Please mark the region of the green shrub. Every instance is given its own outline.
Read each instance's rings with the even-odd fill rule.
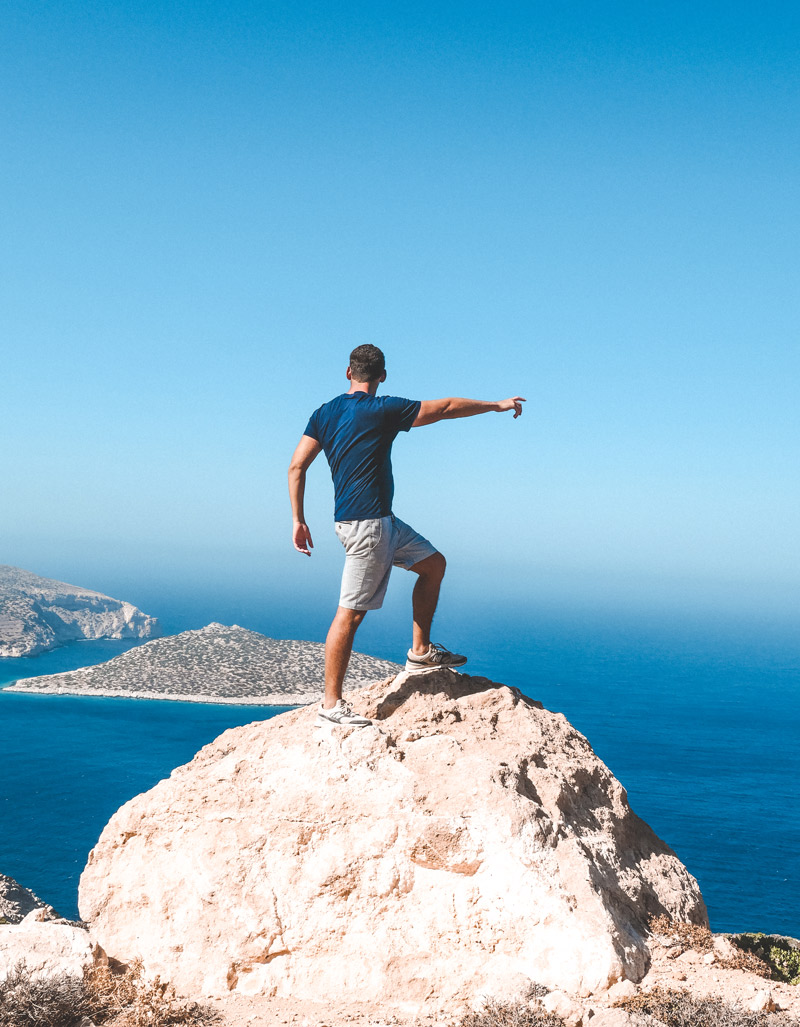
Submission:
[[[800,984],[800,948],[795,948],[787,941],[779,937],[756,933],[748,933],[730,937],[731,941],[739,948],[754,955],[766,963],[770,970],[773,979],[794,985]]]

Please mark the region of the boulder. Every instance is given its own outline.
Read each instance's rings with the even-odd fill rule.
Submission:
[[[730,941],[729,937],[722,935],[715,935],[713,941],[713,955],[718,959],[724,961],[733,961],[742,956],[742,951]]]
[[[622,786],[563,715],[547,711],[519,691],[486,680],[445,670],[390,678],[348,696],[355,708],[376,720],[371,728],[316,731],[313,707],[227,731],[154,788],[128,802],[114,815],[91,853],[80,882],[79,909],[107,954],[125,963],[137,957],[184,993],[211,997],[234,993],[326,1001],[334,992],[405,1009],[461,1007],[493,992],[493,982],[514,975],[578,996],[603,990],[624,977],[639,981],[648,967],[647,922],[654,913],[705,925],[708,917],[697,883],[674,854],[630,808]]]
[[[607,1000],[613,1004],[623,1002],[636,996],[639,990],[635,984],[629,980],[625,980],[616,982],[608,991]]]
[[[0,926],[0,984],[17,964],[24,963],[32,976],[51,977],[63,973],[78,977],[102,955],[93,943],[87,930],[64,922],[52,922],[42,919],[42,910],[34,909],[19,924]]]
[[[561,991],[554,991],[547,994],[542,1000],[542,1006],[546,1012],[553,1014],[558,1017],[569,1027],[579,1027],[583,1019],[583,1011],[581,1006],[570,996]]]

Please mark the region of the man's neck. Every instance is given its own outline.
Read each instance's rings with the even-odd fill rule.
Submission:
[[[376,395],[380,382],[381,381],[369,382],[363,382],[351,381],[351,384],[347,394],[366,393],[372,396]]]

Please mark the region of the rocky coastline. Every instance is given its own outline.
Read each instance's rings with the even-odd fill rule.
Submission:
[[[0,565],[0,658],[14,658],[37,655],[75,641],[93,639],[154,638],[161,634],[157,619],[144,613],[130,603],[85,588],[46,578],[12,566]]]

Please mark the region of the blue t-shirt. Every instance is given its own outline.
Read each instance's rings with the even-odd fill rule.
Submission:
[[[331,469],[335,494],[335,519],[341,521],[384,517],[391,514],[394,487],[391,464],[391,446],[398,433],[410,429],[420,409],[420,402],[392,396],[376,397],[364,392],[341,394],[320,407],[312,414],[304,433],[321,444]]]

